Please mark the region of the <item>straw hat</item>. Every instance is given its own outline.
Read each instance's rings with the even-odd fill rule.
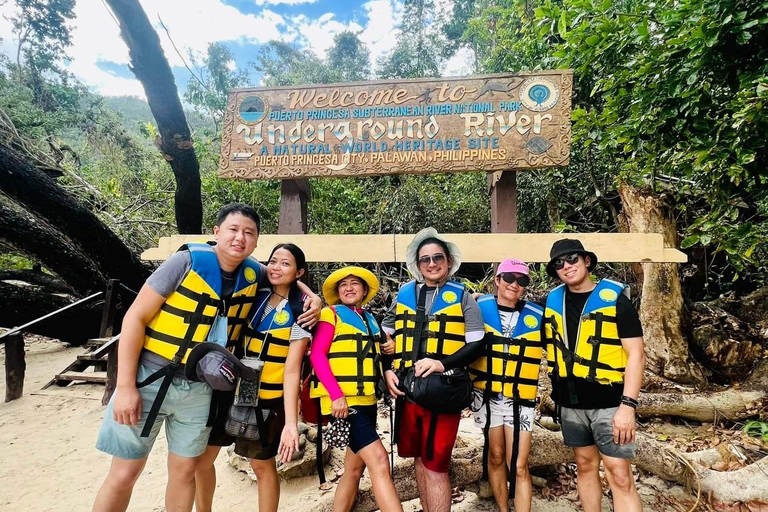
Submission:
[[[423,281],[424,277],[418,267],[418,250],[420,243],[429,238],[434,238],[444,242],[447,246],[452,260],[452,264],[448,273],[449,276],[453,275],[459,268],[462,262],[461,253],[457,245],[444,239],[433,227],[428,227],[418,232],[411,243],[407,246],[406,253],[406,262],[408,270],[415,276],[418,281]]]
[[[338,293],[337,286],[339,282],[349,276],[354,276],[358,278],[368,286],[368,292],[361,304],[362,305],[367,303],[375,296],[379,289],[379,282],[375,275],[367,269],[356,266],[348,266],[337,270],[328,276],[323,285],[322,289],[324,298],[329,305],[339,304],[341,301]]]

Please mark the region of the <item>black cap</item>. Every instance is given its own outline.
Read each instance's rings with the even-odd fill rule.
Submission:
[[[550,251],[550,260],[546,267],[547,274],[555,279],[559,279],[554,267],[554,261],[562,256],[574,253],[578,253],[584,256],[590,256],[590,264],[587,268],[588,272],[592,272],[598,263],[598,259],[594,252],[590,252],[585,250],[581,241],[577,239],[561,239],[554,243]]]
[[[190,353],[185,364],[185,375],[188,380],[206,382],[215,390],[224,391],[235,390],[236,380],[239,377],[249,380],[258,380],[258,374],[252,369],[243,364],[237,357],[224,347],[214,342],[203,342],[194,347]]]

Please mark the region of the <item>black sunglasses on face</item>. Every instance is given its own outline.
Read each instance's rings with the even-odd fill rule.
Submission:
[[[517,275],[511,272],[505,272],[498,275],[503,281],[509,284],[512,284],[516,282],[522,287],[526,287],[530,284],[530,280],[529,276],[522,274]]]
[[[565,263],[571,264],[572,265],[578,262],[580,255],[579,253],[573,253],[561,258],[555,260],[553,265],[556,270],[560,270],[564,267]]]
[[[435,254],[431,256],[423,256],[418,259],[418,265],[420,266],[425,264],[429,264],[431,262],[437,265],[442,263],[446,261],[446,258],[444,254]]]

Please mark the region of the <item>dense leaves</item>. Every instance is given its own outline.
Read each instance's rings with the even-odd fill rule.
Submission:
[[[766,174],[768,133],[768,44],[768,2],[735,0],[633,1],[614,2],[609,0],[507,1],[486,9],[470,23],[466,35],[486,41],[485,67],[489,71],[571,67],[575,73],[573,165],[563,173],[551,173],[542,183],[545,188],[561,174],[566,196],[600,192],[597,198],[608,209],[618,178],[634,183],[646,183],[673,197],[683,238],[682,248],[704,248],[720,287],[749,273],[748,279],[764,280],[768,227],[768,178]]]

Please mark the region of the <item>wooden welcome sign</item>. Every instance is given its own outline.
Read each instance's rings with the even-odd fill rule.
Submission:
[[[469,171],[499,171],[561,166],[568,165],[571,138],[570,119],[572,88],[572,70],[401,81],[377,81],[309,86],[239,89],[230,92],[223,130],[219,175],[226,178],[255,179],[291,179],[316,176],[334,177],[410,173],[427,173]]]

